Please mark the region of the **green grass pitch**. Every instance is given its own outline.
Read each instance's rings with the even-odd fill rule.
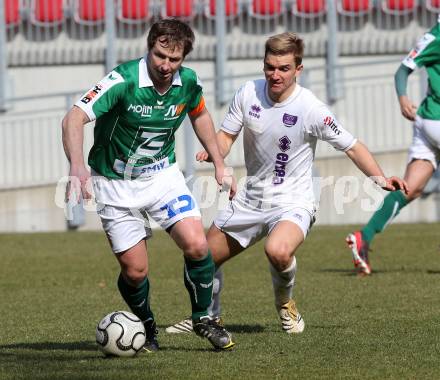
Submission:
[[[344,243],[344,237],[353,227],[315,227],[306,242],[297,253],[298,266],[295,299],[307,325],[302,335],[290,336],[281,331],[274,307],[268,267],[261,242],[225,265],[225,287],[223,293],[223,317],[237,344],[231,352],[214,352],[209,343],[192,334],[168,335],[163,331],[166,326],[189,315],[190,305],[183,283],[183,261],[177,248],[165,233],[157,231],[149,242],[150,258],[151,302],[159,328],[160,352],[128,359],[107,359],[98,351],[94,340],[96,323],[108,312],[127,308],[120,297],[116,285],[118,266],[111,253],[103,232],[86,232],[35,234],[0,234],[0,379],[304,379],[440,379],[440,224],[396,225],[377,237],[370,255],[373,271],[372,277],[360,278],[354,275],[350,254]]]

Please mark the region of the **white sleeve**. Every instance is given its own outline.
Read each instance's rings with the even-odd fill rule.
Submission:
[[[238,89],[233,98],[230,104],[228,112],[225,117],[221,126],[222,130],[230,134],[235,135],[239,134],[242,128],[244,121],[243,109],[244,99],[245,85],[244,85]]]
[[[323,104],[312,108],[309,112],[308,116],[306,119],[306,132],[319,139],[329,143],[337,150],[346,151],[353,147],[357,140],[346,130],[340,125],[332,113],[325,104]]]
[[[417,42],[416,46],[412,49],[402,62],[402,64],[411,69],[414,70],[418,67],[417,62],[418,62],[417,57],[424,51],[427,46],[433,42],[436,38],[435,36],[430,33],[425,33]]]
[[[123,77],[117,71],[112,71],[103,78],[92,88],[81,97],[75,104],[75,105],[83,110],[87,115],[90,121],[94,121],[98,117],[109,110],[115,103],[120,96],[121,92],[125,92],[125,87],[117,85],[125,82]]]

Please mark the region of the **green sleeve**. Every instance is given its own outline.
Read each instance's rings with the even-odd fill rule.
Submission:
[[[193,95],[191,96],[191,100],[188,105],[189,112],[190,112],[196,108],[197,108],[200,102],[201,98],[203,94],[202,87],[198,85],[194,86],[196,87],[194,91],[193,90]]]
[[[418,67],[427,66],[434,64],[439,62],[440,58],[440,39],[434,39],[433,41],[426,45],[414,59],[414,60]]]
[[[395,89],[398,97],[405,95],[406,95],[407,85],[409,75],[413,72],[413,70],[402,64],[401,64],[396,72],[394,76]]]

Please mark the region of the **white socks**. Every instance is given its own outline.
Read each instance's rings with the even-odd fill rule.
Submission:
[[[269,263],[273,286],[275,301],[275,305],[278,307],[288,302],[292,297],[296,271],[297,268],[295,255],[291,264],[285,271],[279,272]],[[215,274],[213,284],[213,296],[212,301],[208,309],[209,317],[216,318],[220,316],[221,312],[220,293],[223,287],[223,272],[220,267]]]
[[[292,298],[293,286],[294,286],[296,270],[297,268],[295,255],[293,259],[291,264],[285,271],[279,272],[275,269],[271,263],[269,263],[270,270],[272,278],[273,287],[275,300],[275,305],[277,308],[286,303]]]
[[[223,272],[221,268],[219,268],[216,272],[214,277],[213,284],[213,296],[212,301],[209,307],[208,308],[208,312],[210,317],[215,318],[219,317],[221,312],[220,295],[220,293],[223,287]]]

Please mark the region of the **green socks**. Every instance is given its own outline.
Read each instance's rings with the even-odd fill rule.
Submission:
[[[362,230],[362,238],[370,244],[376,234],[383,231],[388,224],[396,217],[402,208],[406,206],[408,202],[406,198],[400,190],[389,193],[384,199],[382,207],[376,211],[367,224]]]
[[[192,319],[196,319],[208,315],[208,308],[212,302],[213,282],[215,270],[215,266],[210,251],[207,256],[200,260],[192,260],[185,257],[184,276],[184,282],[190,296],[192,307]],[[147,276],[143,282],[136,287],[128,285],[121,273],[118,279],[118,288],[123,298],[134,314],[144,321],[154,317],[149,305],[149,282]]]
[[[121,273],[118,279],[118,287],[121,294],[123,298],[134,314],[138,317],[143,321],[150,319],[155,319],[149,305],[149,282],[147,276],[144,281],[136,287],[134,287],[128,284],[127,283]]]
[[[208,309],[212,300],[213,282],[215,270],[215,266],[210,251],[207,256],[200,260],[193,260],[185,258],[184,275],[184,279],[185,285],[190,295],[192,307],[192,319],[196,319],[208,315]],[[147,276],[143,282],[136,287],[128,285],[121,273],[118,279],[118,288],[123,298],[134,314],[144,321],[154,317],[149,305],[149,282]]]
[[[200,260],[192,260],[185,257],[184,274],[184,282],[190,296],[192,308],[192,320],[209,315],[207,310],[211,303],[212,297],[214,273],[215,273],[215,266],[210,252],[208,250],[208,255],[204,258]]]

